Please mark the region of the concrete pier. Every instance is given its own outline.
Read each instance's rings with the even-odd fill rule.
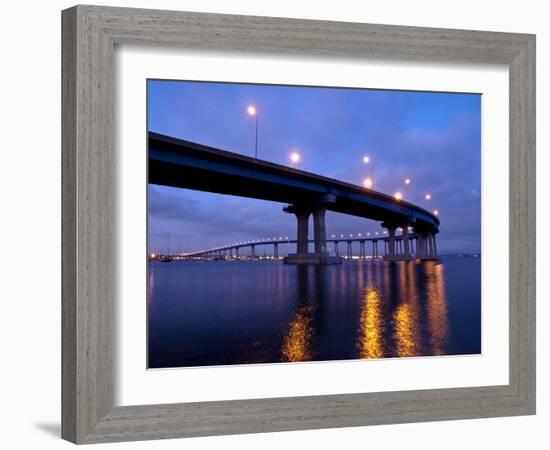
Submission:
[[[437,229],[430,230],[416,230],[417,236],[417,244],[416,255],[418,259],[425,260],[439,260],[439,257],[437,253],[436,239]]]
[[[342,261],[340,257],[330,255],[327,248],[325,219],[326,207],[327,204],[335,201],[334,196],[328,194],[312,201],[293,204],[283,208],[284,211],[295,215],[297,219],[297,240],[296,253],[290,254],[283,259],[285,264],[314,264],[319,265],[336,264],[340,264]],[[308,240],[309,218],[313,214],[314,242],[314,252],[310,254],[308,246]]]
[[[440,231],[436,228],[416,228],[412,225],[416,235],[415,242],[415,251],[413,251],[413,242],[409,237],[409,228],[410,224],[404,224],[400,226],[402,230],[402,234],[399,240],[399,244],[397,247],[393,246],[393,252],[390,238],[389,252],[385,257],[386,260],[412,260],[416,259],[421,260],[439,260],[436,244],[436,234]],[[388,233],[392,234],[393,225],[385,223],[383,225],[388,229]]]

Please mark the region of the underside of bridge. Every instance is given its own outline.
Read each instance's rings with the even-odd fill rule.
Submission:
[[[285,264],[319,264],[323,265],[334,264],[339,264],[343,261],[339,255],[331,256],[327,248],[326,237],[325,215],[328,205],[335,202],[336,200],[334,195],[327,194],[320,197],[315,201],[311,201],[306,203],[297,203],[287,206],[283,210],[288,213],[295,214],[297,219],[297,248],[296,253],[290,254],[283,260]],[[313,214],[314,226],[314,253],[309,253],[308,238],[309,218]]]

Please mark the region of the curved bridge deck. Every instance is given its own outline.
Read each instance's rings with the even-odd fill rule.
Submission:
[[[397,200],[391,196],[348,183],[265,161],[183,140],[151,132],[149,132],[149,183],[266,200],[292,204],[311,201],[320,196],[328,194],[335,196],[335,202],[327,205],[328,210],[379,221],[393,222],[400,224],[407,221],[428,229],[437,228],[439,224],[439,218],[423,208],[402,200]]]

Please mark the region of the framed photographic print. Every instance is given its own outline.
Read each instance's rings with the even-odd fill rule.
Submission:
[[[535,38],[531,35],[85,6],[63,10],[63,438],[79,443],[199,436],[530,414],[535,413]]]

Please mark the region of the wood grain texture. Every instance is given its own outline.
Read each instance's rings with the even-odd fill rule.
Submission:
[[[72,9],[63,14],[62,19],[62,169],[62,406],[62,436],[72,441],[76,440],[76,354],[76,310],[77,306],[76,273],[77,258],[76,251],[76,200],[77,196],[76,181],[76,70],[77,61],[75,24],[76,10]]]
[[[79,6],[63,11],[62,81],[63,85],[62,189],[63,193],[63,297],[62,301],[63,391],[62,436],[71,442],[84,443],[260,432],[530,414],[535,413],[535,39],[533,35],[381,25],[86,6]],[[159,405],[113,407],[113,323],[115,270],[113,244],[114,191],[113,166],[115,159],[113,115],[113,54],[115,45],[124,43],[179,47],[208,51],[259,52],[269,54],[353,59],[372,58],[499,64],[509,65],[510,78],[510,384],[505,386],[301,397]]]

